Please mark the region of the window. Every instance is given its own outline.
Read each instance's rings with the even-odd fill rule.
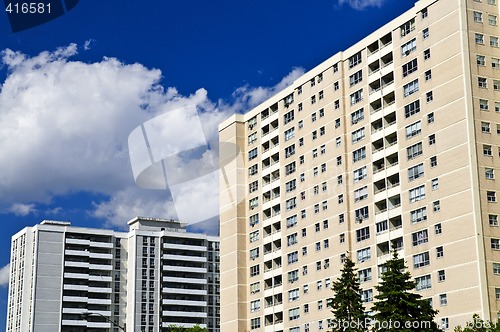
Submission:
[[[340,107],[340,102],[339,100],[335,100],[334,103],[334,109],[339,109]]]
[[[304,104],[300,103],[298,105],[298,110],[299,112],[303,110],[303,105]]]
[[[500,250],[500,240],[498,239],[496,239],[492,238],[491,241],[491,248],[496,250]]]
[[[295,162],[293,162],[285,166],[285,171],[286,175],[287,175],[291,174],[295,172]]]
[[[485,111],[487,111],[489,109],[488,104],[488,100],[480,99],[479,102],[480,110]]]
[[[295,144],[293,144],[285,148],[285,158],[289,158],[291,156],[295,154]]]
[[[497,16],[495,15],[490,15],[492,14],[488,15],[488,21],[489,25],[493,26],[497,26]]]
[[[428,138],[429,142],[429,145],[434,145],[436,141],[435,134],[431,134],[431,136],[430,134]]]
[[[251,243],[255,242],[259,240],[259,231],[257,230],[258,231],[251,232],[249,235],[250,243]]]
[[[298,243],[298,240],[297,233],[293,233],[293,234],[287,236],[287,246],[291,246]]]
[[[499,275],[500,273],[500,263],[493,263],[493,271],[495,275]]]
[[[342,156],[337,156],[336,159],[336,163],[339,167],[342,163]]]
[[[285,140],[286,141],[290,140],[290,139],[294,138],[295,134],[295,128],[293,127],[289,129],[284,132]]]
[[[497,91],[500,90],[500,80],[493,80],[493,89]]]
[[[252,260],[254,260],[259,257],[259,249],[258,247],[253,249],[252,248],[249,252],[251,261]]]
[[[364,110],[362,107],[361,109],[354,111],[356,112],[351,113],[351,124],[355,124],[364,119]]]
[[[341,122],[340,118],[336,119],[335,120],[335,128],[339,128],[341,124]]]
[[[419,89],[418,83],[418,79],[408,83],[403,86],[404,97],[406,97],[418,91]]]
[[[294,252],[288,254],[287,257],[288,264],[292,264],[298,262],[298,251],[294,251]]]
[[[418,178],[423,177],[424,173],[424,167],[422,162],[421,164],[408,168],[408,177],[409,181],[412,181]]]
[[[481,122],[481,128],[483,133],[491,133],[490,123],[488,122]]]
[[[335,83],[334,81],[333,88],[334,86],[334,91],[340,90],[339,89],[339,83],[337,80]]]
[[[320,119],[322,117],[324,117],[324,108],[323,108],[319,110],[319,115]]]
[[[365,186],[358,189],[354,190],[354,198],[355,202],[357,202],[366,199],[368,196],[368,190],[367,186]]]
[[[428,17],[428,10],[429,9],[425,8],[421,11],[421,18],[424,19],[427,17]]]
[[[475,33],[475,43],[477,44],[484,45],[484,36],[483,34]]]
[[[321,145],[320,148],[320,152],[321,154],[325,154],[326,152],[326,145]]]
[[[360,282],[361,283],[369,281],[372,279],[372,273],[371,268],[367,268],[358,271],[358,278]]]
[[[425,186],[423,185],[420,186],[409,190],[409,197],[410,203],[413,203],[417,201],[421,200],[425,198]]]
[[[430,124],[434,122],[434,112],[430,112],[432,113],[427,114],[427,123]]]
[[[357,242],[360,242],[370,238],[370,235],[369,226],[356,230],[356,238]]]
[[[258,190],[258,181],[255,181],[249,184],[249,193],[256,192],[254,191]]]
[[[340,176],[337,176],[337,184],[340,185],[343,183],[343,179],[342,175],[338,175]]]
[[[251,160],[257,157],[258,153],[258,149],[256,148],[253,149],[248,152],[248,160]]]
[[[310,85],[311,87],[315,86],[315,82],[316,83],[314,78],[310,80]]]
[[[442,233],[442,227],[440,223],[439,223],[434,226],[435,230],[435,234],[438,235]]]
[[[490,46],[493,47],[499,47],[499,41],[498,37],[492,36],[490,36]]]
[[[438,200],[436,201],[434,201],[433,204],[433,212],[439,212],[440,210],[440,201]]]
[[[349,76],[350,84],[350,86],[352,86],[362,81],[362,72],[361,70]]]
[[[422,230],[412,233],[412,242],[413,246],[416,246],[428,242],[428,233],[427,229],[423,229],[425,230]]]
[[[447,295],[445,294],[440,294],[440,305],[442,306],[446,306],[447,304]]]
[[[299,288],[295,288],[297,289],[290,290],[288,293],[289,302],[291,302],[299,300],[299,294],[300,296]]]
[[[426,93],[426,100],[427,102],[431,102],[433,99],[433,93],[434,92],[430,91]]]
[[[405,77],[414,72],[417,71],[418,68],[417,63],[417,59],[414,59],[406,63],[402,66],[403,76],[404,77]]]
[[[403,37],[405,36],[415,29],[415,19],[411,19],[411,20],[405,23],[400,27],[401,37]]]
[[[492,63],[492,68],[499,69],[500,69],[500,59],[498,58],[493,58],[491,59]]]
[[[431,70],[429,70],[425,72],[425,81],[428,81],[432,79],[432,74]]]
[[[424,207],[411,211],[410,214],[410,220],[412,224],[421,222],[427,220],[427,216],[426,207]]]
[[[492,156],[492,149],[491,145],[483,145],[483,154],[486,156]]]
[[[304,209],[305,210],[301,210],[301,219],[305,219],[306,217],[306,210]]]
[[[425,252],[413,256],[413,260],[414,268],[420,268],[426,266],[430,264],[429,252]]]
[[[444,251],[442,246],[438,246],[437,248],[436,246],[436,257],[438,258],[442,258],[444,255]]]
[[[369,290],[362,290],[361,293],[361,300],[363,303],[372,302],[373,300],[373,290],[371,289],[367,289]]]
[[[369,247],[357,251],[357,257],[358,263],[361,263],[370,260],[371,256],[370,248]]]
[[[361,89],[357,91],[350,95],[350,104],[351,106],[359,102],[363,99],[363,90]]]
[[[428,50],[424,50],[424,60],[425,60],[429,59],[431,55],[430,50],[431,49],[426,49]]]
[[[299,86],[297,89],[297,93],[298,95],[302,94],[302,86]]]
[[[387,220],[386,220],[376,223],[376,228],[377,234],[380,234],[388,230],[388,224]]]
[[[449,320],[446,316],[445,318],[441,318],[441,327],[446,330],[449,329]],[[429,287],[430,289],[430,286]]]
[[[421,121],[418,121],[406,127],[406,137],[407,139],[417,135],[421,133]]]
[[[417,157],[423,153],[422,148],[422,143],[420,142],[418,143],[413,145],[407,148],[407,159],[409,160],[413,159]]]
[[[415,38],[406,43],[401,46],[402,57],[405,57],[409,55],[414,51],[416,50],[416,40]]]
[[[356,221],[357,223],[361,223],[363,220],[368,219],[369,215],[369,213],[368,206],[366,206],[355,210],[355,215]]]
[[[438,273],[438,282],[442,282],[445,281],[446,277],[445,275],[445,271],[443,270],[439,270]]]
[[[437,178],[431,180],[432,190],[437,190],[439,186],[439,183]]]
[[[366,158],[366,148],[364,147],[361,148],[356,150],[352,152],[353,156],[353,162],[356,162]]]
[[[489,0],[486,2],[490,5],[496,5],[496,0]]]
[[[316,102],[316,96],[314,95],[312,96],[311,97],[311,104],[315,104]],[[315,120],[316,119],[312,120],[315,121]]]
[[[261,327],[260,317],[255,318],[251,319],[251,328],[252,330],[257,329]]]
[[[489,214],[488,217],[489,221],[489,225],[492,226],[496,226],[500,225],[498,223],[498,215]]]
[[[494,169],[490,168],[486,168],[485,171],[485,178],[488,179],[494,179]]]
[[[287,228],[290,228],[296,225],[297,225],[297,215],[292,215],[294,216],[287,217],[286,221],[287,223]]]
[[[426,28],[422,30],[422,35],[423,39],[427,39],[429,36],[429,28]]]
[[[342,232],[339,236],[339,241],[341,244],[345,242],[345,234],[343,233]]]
[[[321,279],[320,281],[317,281],[317,290],[320,291],[322,290],[322,285],[323,287]]]
[[[318,139],[317,138],[317,132],[315,129],[312,133],[312,140]]]
[[[257,214],[255,214],[249,217],[249,224],[252,228],[253,227],[257,224],[258,224],[259,220],[259,215]]]
[[[299,138],[299,146],[303,146],[304,144],[304,139],[303,138]]]
[[[430,275],[426,275],[424,276],[423,276],[415,278],[416,286],[416,290],[418,291],[428,289],[432,288],[431,287],[431,277]]]
[[[260,310],[260,300],[255,300],[250,302],[250,310],[251,312],[255,312]]]
[[[367,177],[367,170],[366,166],[364,166],[360,168],[353,171],[353,179],[354,183],[358,182]]]
[[[430,164],[431,168],[434,167],[438,166],[437,165],[437,158],[438,157],[434,156],[430,158]]]
[[[478,23],[482,23],[483,21],[483,14],[481,12],[475,11],[474,10],[473,15],[474,22]]]
[[[341,137],[336,137],[336,147],[340,147],[341,145]]]
[[[420,112],[420,104],[419,100],[415,100],[415,101],[405,106],[404,105],[405,118],[407,118],[419,112]]]
[[[292,110],[290,111],[286,113],[285,112],[284,119],[284,124],[286,124],[292,121],[293,119],[294,121],[294,110]]]
[[[487,88],[487,79],[484,77],[478,77],[478,86],[481,88]]]
[[[485,56],[481,55],[476,55],[476,61],[477,65],[481,66],[485,66],[486,62],[485,60]]]
[[[355,143],[361,140],[365,137],[365,132],[364,128],[365,127],[361,128],[352,132],[352,143]]]
[[[257,141],[257,133],[255,132],[253,133],[252,134],[248,136],[248,145],[250,145]]]
[[[320,100],[324,98],[324,92],[321,90],[320,92],[319,90],[318,97]]]
[[[349,57],[349,68],[352,68],[363,61],[362,60],[361,52],[359,52],[353,55],[354,56]]]
[[[490,202],[496,202],[496,192],[494,191],[487,191],[487,201]]]
[[[259,265],[255,265],[250,267],[250,277],[253,277],[259,275],[260,272]]]
[[[328,205],[327,201],[323,201],[322,204],[322,210],[324,211],[328,209]]]

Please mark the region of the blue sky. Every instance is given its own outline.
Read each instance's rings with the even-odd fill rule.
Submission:
[[[137,215],[157,217],[175,217],[182,215],[193,220],[215,219],[217,189],[209,182],[197,182],[194,193],[178,188],[177,200],[173,200],[169,191],[141,189],[135,184],[128,153],[128,135],[139,125],[171,110],[188,105],[196,105],[207,144],[217,145],[217,123],[235,112],[243,112],[292,82],[297,77],[337,52],[347,48],[368,34],[413,6],[414,0],[321,0],[185,1],[109,1],[86,0],[58,19],[19,33],[12,33],[5,12],[0,13],[0,128],[0,214],[3,230],[0,234],[0,332],[5,326],[10,237],[25,226],[33,225],[44,219],[71,220],[73,224],[95,227],[125,228],[127,220]],[[205,161],[203,154],[195,164],[182,164],[179,157],[172,161],[172,169],[180,168],[189,173]],[[186,129],[175,134],[186,139],[167,143],[182,149],[184,142],[200,136]],[[171,129],[181,127],[175,118],[166,125]],[[214,232],[213,224],[202,229]]]

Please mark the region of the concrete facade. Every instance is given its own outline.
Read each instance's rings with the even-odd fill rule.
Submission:
[[[497,0],[421,0],[411,9],[346,50],[336,54],[298,79],[290,86],[244,115],[235,115],[219,126],[221,144],[232,143],[235,147],[221,156],[221,326],[222,330],[305,331],[326,331],[331,313],[327,305],[331,283],[339,275],[344,255],[350,255],[358,269],[366,307],[370,311],[381,270],[392,245],[396,246],[417,283],[416,292],[429,299],[439,312],[437,319],[440,326],[448,330],[469,320],[475,312],[487,319],[496,319],[500,306],[500,273],[499,184],[496,179],[500,162],[500,61],[498,16],[499,10]]]
[[[123,327],[127,331],[166,331],[169,325],[189,327],[197,324],[211,331],[219,331],[219,238],[186,232],[186,223],[170,220],[138,217],[129,221],[130,232],[117,232],[110,230],[86,228],[71,226],[69,222],[45,221],[33,227],[28,227],[12,237],[11,267],[6,331],[66,332],[75,331],[120,331]]]

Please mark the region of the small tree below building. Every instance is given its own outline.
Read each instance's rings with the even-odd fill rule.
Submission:
[[[354,262],[348,257],[347,257],[341,271],[341,275],[336,281],[332,283],[332,289],[335,294],[329,304],[332,310],[334,318],[331,322],[332,328],[332,332],[344,331],[355,332],[359,332],[366,331],[365,325],[366,321],[366,314],[365,314],[361,297],[361,290],[359,280],[356,271]]]

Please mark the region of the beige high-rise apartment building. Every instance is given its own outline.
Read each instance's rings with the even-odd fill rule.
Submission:
[[[496,319],[500,308],[500,229],[499,225],[500,107],[500,88],[499,9],[497,0],[420,0],[411,9],[346,50],[338,53],[305,74],[287,88],[244,115],[235,115],[220,125],[221,155],[221,324],[222,331],[326,331],[331,314],[326,301],[332,297],[331,284],[339,275],[345,255],[349,254],[356,263],[367,310],[371,308],[383,265],[390,256],[391,244],[396,246],[417,283],[416,292],[431,300],[434,308],[438,310],[437,322],[447,330],[470,319],[475,312],[487,319]]]

